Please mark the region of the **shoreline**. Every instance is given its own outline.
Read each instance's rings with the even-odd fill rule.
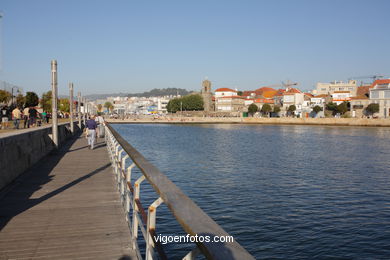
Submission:
[[[175,117],[168,117],[166,118],[160,118],[156,119],[150,118],[143,118],[137,119],[133,118],[127,119],[106,119],[107,123],[118,124],[252,124],[275,125],[313,125],[336,126],[351,126],[374,127],[390,127],[390,119],[374,119],[358,118],[360,119],[352,118],[249,118],[213,118],[191,117],[185,117],[181,118]]]

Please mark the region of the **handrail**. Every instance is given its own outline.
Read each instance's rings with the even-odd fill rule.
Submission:
[[[140,169],[143,175],[152,186],[156,192],[167,206],[185,231],[192,236],[229,236],[227,232],[223,229],[186,195],[165,175],[124,139],[108,122],[106,126],[117,142],[131,159],[136,166]],[[197,245],[201,252],[205,255],[207,259],[223,260],[236,259],[254,259],[240,244],[235,241],[234,242],[224,243],[202,242],[198,242]]]

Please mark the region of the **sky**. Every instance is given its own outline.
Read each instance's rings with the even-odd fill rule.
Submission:
[[[212,89],[227,87],[243,90],[253,90],[263,86],[280,84],[288,80],[299,83],[298,88],[305,90],[313,89],[317,82],[326,82],[376,74],[390,76],[390,21],[388,13],[390,1],[384,0],[348,1],[314,0],[256,0],[225,0],[221,1],[189,0],[173,1],[128,0],[0,0],[0,11],[2,15],[0,36],[1,62],[0,79],[21,87],[26,91],[33,91],[40,94],[51,89],[50,61],[56,59],[58,63],[58,86],[60,94],[68,94],[68,82],[74,82],[75,92],[79,91],[83,94],[122,93],[136,93],[158,88],[174,87],[200,91],[202,81],[207,77],[212,83]],[[369,78],[360,80],[371,82]]]

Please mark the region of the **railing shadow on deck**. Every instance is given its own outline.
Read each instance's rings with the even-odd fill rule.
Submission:
[[[57,150],[51,153],[45,157],[39,162],[26,171],[5,189],[2,192],[0,199],[0,231],[4,228],[7,223],[14,217],[25,211],[54,196],[89,178],[101,172],[111,165],[107,164],[51,192],[39,198],[34,199],[30,199],[31,195],[42,188],[47,183],[51,181],[53,177],[49,175],[68,151],[69,153],[70,147],[80,138],[80,135],[76,135]],[[27,180],[29,185],[23,185]],[[104,142],[103,144],[98,144],[101,146],[105,146]]]

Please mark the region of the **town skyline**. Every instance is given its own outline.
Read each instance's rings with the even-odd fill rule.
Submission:
[[[368,75],[386,75],[385,68],[390,67],[390,55],[387,45],[389,37],[385,32],[390,23],[386,18],[386,11],[390,5],[387,1],[328,1],[324,2],[296,1],[292,3],[285,1],[249,1],[244,4],[232,1],[198,2],[182,3],[175,1],[160,3],[141,3],[118,1],[113,4],[108,1],[66,1],[52,5],[47,1],[4,1],[0,6],[1,14],[1,63],[0,80],[40,93],[50,90],[50,60],[58,60],[59,93],[66,96],[68,83],[72,82],[85,95],[97,93],[118,92],[135,93],[147,91],[156,88],[184,88],[196,92],[201,82],[207,77],[213,81],[213,88],[225,87],[249,90],[290,80],[299,83],[299,88],[306,91],[315,88],[316,82],[346,81],[350,78]]]

